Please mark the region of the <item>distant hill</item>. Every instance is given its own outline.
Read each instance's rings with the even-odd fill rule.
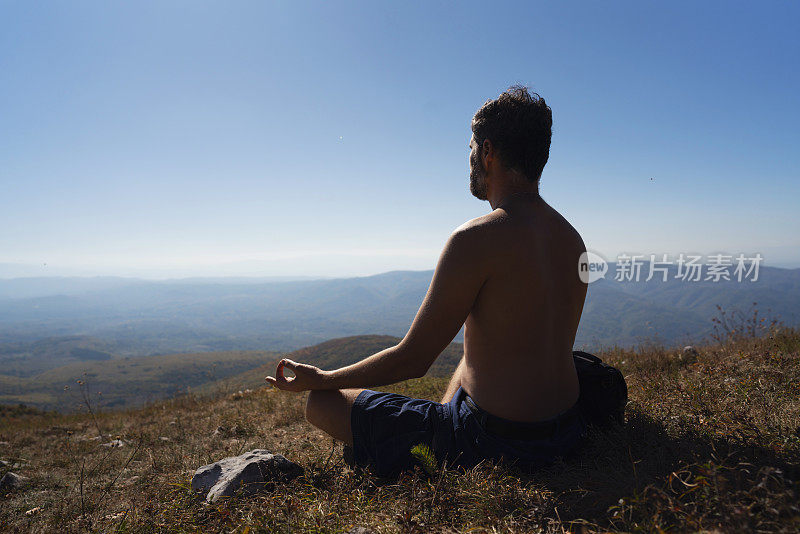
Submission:
[[[120,408],[140,405],[146,402],[166,398],[261,365],[265,361],[274,361],[281,353],[263,351],[230,351],[222,352],[166,355],[135,358],[116,358],[102,361],[88,360],[72,363],[42,372],[30,377],[19,377],[0,374],[0,404],[12,404],[23,403],[45,409],[72,410],[83,402],[83,391],[88,393],[90,401],[95,408]]]
[[[0,363],[2,367],[0,373],[8,375],[24,376],[31,376],[45,370],[83,361],[102,360],[108,360],[115,357],[110,351],[109,343],[89,336],[76,335],[72,336],[64,336],[48,337],[28,342],[14,342],[0,343]]]
[[[400,338],[382,335],[365,335],[333,339],[317,345],[306,347],[279,357],[258,367],[204,386],[199,392],[212,392],[219,389],[226,390],[254,389],[265,385],[264,376],[273,375],[278,361],[284,357],[296,361],[314,365],[326,370],[330,370],[352,364],[364,358],[398,343]],[[463,354],[463,344],[454,342],[449,345],[439,356],[428,371],[427,376],[444,377],[451,375]]]
[[[318,366],[324,369],[333,369],[354,363],[399,342],[400,338],[382,335],[367,335],[333,339],[317,345],[303,348],[287,354],[264,351],[238,351],[178,354],[133,358],[129,357],[97,360],[95,354],[88,353],[89,358],[25,377],[11,376],[0,374],[0,404],[22,403],[44,409],[71,410],[83,402],[81,390],[88,391],[91,401],[96,408],[125,408],[168,397],[191,390],[199,394],[210,394],[265,386],[264,377],[274,373],[278,361],[284,357]],[[463,346],[459,343],[451,343],[433,364],[427,375],[436,377],[449,376],[455,368],[463,353]]]
[[[736,311],[749,315],[756,311],[763,317],[775,318],[790,326],[800,325],[800,269],[761,267],[757,282],[729,280],[689,282],[676,279],[676,267],[670,267],[666,282],[656,276],[651,281],[645,281],[649,264],[645,263],[642,268],[643,277],[640,281],[617,281],[614,277],[616,264],[611,263],[606,278],[590,284],[576,345],[596,350],[601,346],[630,346],[651,342],[670,346],[708,341],[713,327],[712,319],[718,315],[717,305],[729,313]]]

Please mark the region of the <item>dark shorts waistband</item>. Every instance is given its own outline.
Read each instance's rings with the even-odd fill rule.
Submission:
[[[492,415],[478,406],[470,396],[465,393],[464,401],[477,418],[479,423],[487,433],[506,439],[529,441],[552,438],[561,428],[573,425],[580,416],[577,403],[567,410],[555,417],[544,421],[530,422],[521,422],[509,420]]]

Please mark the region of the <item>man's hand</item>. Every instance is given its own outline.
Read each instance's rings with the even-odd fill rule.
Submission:
[[[265,380],[280,390],[296,392],[318,389],[325,389],[324,381],[326,372],[314,366],[298,363],[288,359],[282,359],[277,366],[275,377],[267,376]],[[295,377],[285,377],[284,372],[285,367],[295,374]]]

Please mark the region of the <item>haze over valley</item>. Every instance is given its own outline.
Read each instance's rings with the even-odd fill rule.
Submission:
[[[0,403],[25,403],[47,408],[69,409],[75,406],[75,394],[64,394],[64,387],[81,380],[103,394],[106,407],[131,406],[200,387],[209,392],[215,383],[234,388],[260,386],[264,371],[284,354],[307,347],[303,361],[329,368],[345,365],[397,342],[407,331],[429,285],[433,271],[395,271],[368,277],[282,281],[247,278],[182,279],[159,281],[109,277],[87,278],[24,278],[0,280]],[[736,321],[751,320],[755,312],[762,326],[776,319],[788,326],[800,324],[800,269],[761,267],[758,281],[687,282],[676,278],[671,270],[666,282],[656,278],[648,282],[619,282],[614,279],[612,263],[607,277],[590,284],[575,348],[592,351],[614,346],[660,345],[674,347],[711,340],[720,309]],[[430,372],[437,375],[446,375],[458,360],[461,333]]]

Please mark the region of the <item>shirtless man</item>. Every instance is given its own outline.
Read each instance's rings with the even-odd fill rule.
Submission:
[[[355,463],[371,465],[379,474],[392,474],[414,465],[410,449],[421,442],[431,447],[439,461],[469,467],[485,459],[512,460],[534,469],[570,452],[578,444],[586,426],[577,408],[579,386],[571,352],[588,287],[578,277],[579,258],[586,249],[578,232],[539,196],[539,180],[549,155],[552,121],[551,110],[539,96],[515,85],[495,100],[487,101],[473,117],[470,145],[470,192],[477,198],[488,201],[493,211],[463,224],[452,233],[441,254],[430,286],[410,329],[401,342],[349,366],[330,371],[284,359],[279,363],[275,376],[265,379],[279,389],[297,392],[310,390],[306,407],[307,421],[354,448]],[[387,385],[423,375],[464,324],[464,354],[440,403],[359,388]],[[296,376],[284,376],[286,367]]]

